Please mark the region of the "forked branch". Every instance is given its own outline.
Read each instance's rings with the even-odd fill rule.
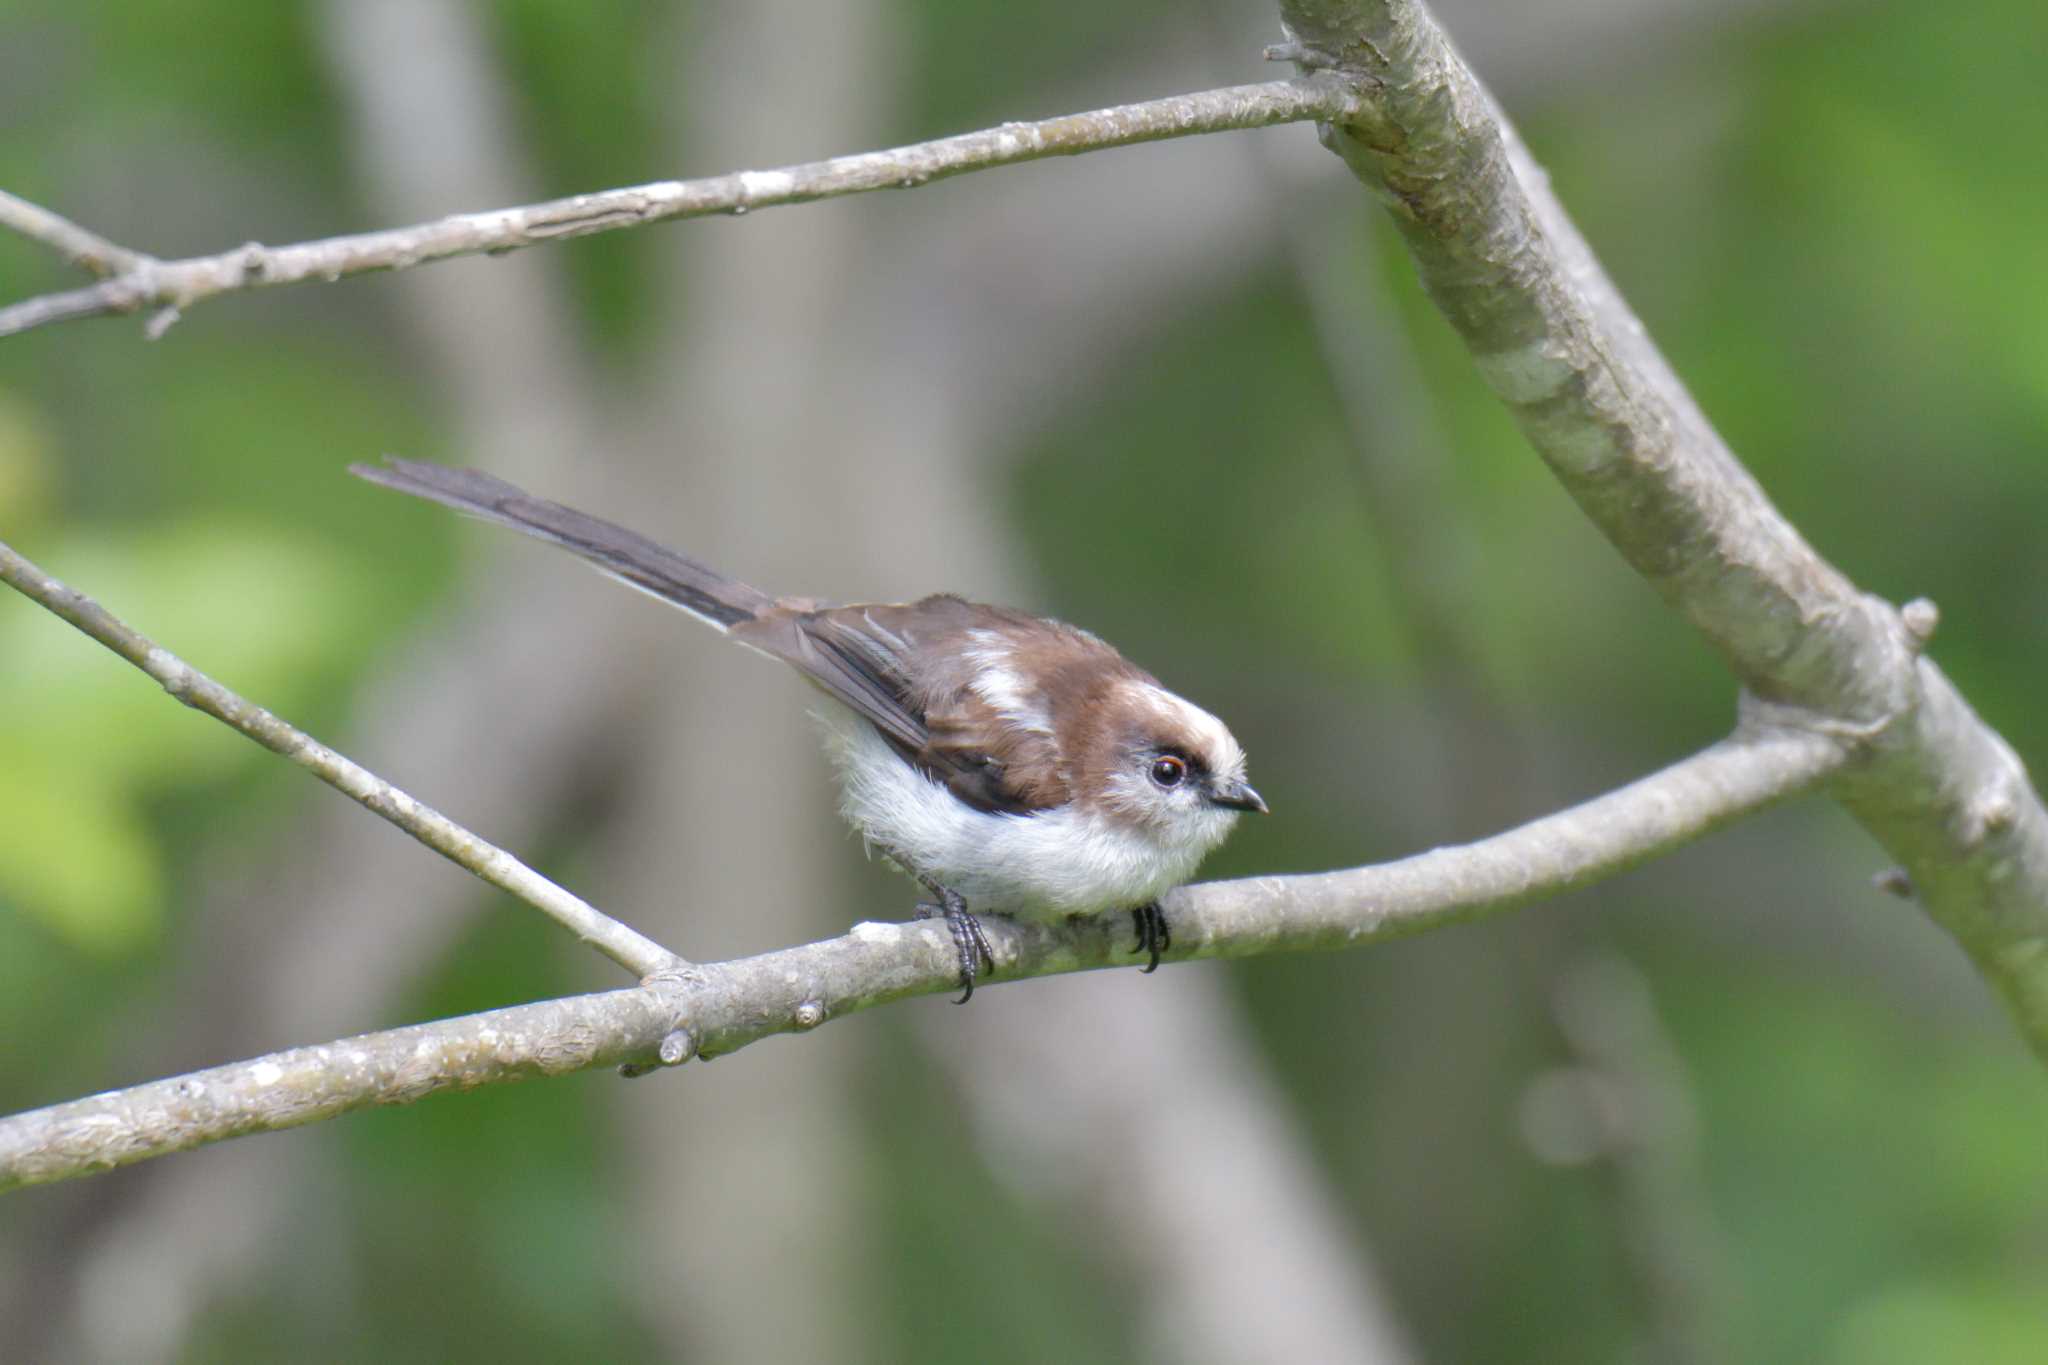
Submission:
[[[1361,115],[1324,124],[1322,138],[1388,206],[1432,298],[1469,347],[1478,370],[1562,484],[1621,553],[1715,647],[1745,688],[1788,725],[1841,736],[1861,751],[1833,791],[1907,871],[1925,909],[1949,930],[2007,1002],[2038,1054],[2048,1060],[2048,815],[2012,751],[1921,652],[1933,619],[1924,603],[1911,618],[1859,589],[1802,539],[1721,440],[1605,274],[1507,121],[1418,0],[1281,0],[1296,57],[1326,75],[1356,83]]]

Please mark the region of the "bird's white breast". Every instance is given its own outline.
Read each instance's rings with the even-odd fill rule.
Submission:
[[[1025,815],[981,812],[965,804],[896,754],[870,724],[835,705],[825,720],[829,746],[843,785],[841,811],[872,847],[965,897],[969,909],[1040,920],[1142,906],[1190,878],[1201,860],[1228,829],[1204,822],[1178,834],[1134,825],[1071,805]]]

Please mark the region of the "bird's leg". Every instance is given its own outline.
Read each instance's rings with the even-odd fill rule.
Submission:
[[[929,919],[935,912],[943,915],[954,941],[958,955],[963,995],[954,1003],[963,1005],[971,998],[981,964],[986,962],[988,972],[992,975],[996,966],[992,949],[977,918],[967,910],[965,900],[958,892],[929,879],[918,879],[938,899],[938,903],[919,902],[916,907],[916,919]]]
[[[1162,951],[1170,948],[1172,940],[1169,926],[1158,904],[1154,902],[1132,909],[1134,929],[1138,939],[1132,951],[1149,953],[1149,965],[1141,970],[1148,975],[1160,965]]]

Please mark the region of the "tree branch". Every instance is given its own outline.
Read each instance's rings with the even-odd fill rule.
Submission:
[[[842,937],[723,963],[681,966],[649,977],[640,988],[531,1004],[297,1049],[0,1119],[0,1191],[96,1172],[232,1137],[287,1128],[378,1104],[408,1103],[434,1093],[620,1063],[632,1072],[727,1054],[771,1034],[809,1031],[822,1022],[893,1000],[957,989],[958,957],[949,935],[932,921],[859,924]],[[1743,728],[1727,740],[1626,787],[1482,841],[1348,871],[1206,883],[1179,889],[1164,900],[1174,939],[1165,959],[1179,961],[1355,946],[1500,912],[1613,874],[1822,781],[1848,759],[1846,747],[1810,732]],[[998,963],[990,983],[1134,964],[1128,924],[1118,916],[1083,917],[1052,926],[990,917],[983,921]]]
[[[273,248],[254,243],[217,255],[165,262],[127,252],[124,272],[91,287],[33,298],[0,309],[0,338],[56,321],[164,309],[158,333],[184,309],[220,294],[411,266],[461,255],[506,252],[546,242],[662,221],[728,214],[876,190],[911,187],[988,168],[1181,136],[1344,116],[1356,112],[1357,98],[1348,83],[1312,77],[1216,89],[990,129],[892,149],[762,171],[743,171],[699,180],[659,182],[507,209],[461,214],[418,225]],[[26,203],[22,207],[56,224],[64,220]]]
[[[102,1171],[228,1138],[298,1126],[376,1104],[406,1104],[437,1092],[579,1070],[657,1054],[676,1023],[661,992],[629,989],[519,1006],[290,1050],[0,1119],[0,1191]]]
[[[1853,585],[1804,541],[1725,446],[1606,276],[1506,120],[1418,0],[1281,0],[1292,43],[1283,54],[1357,84],[1361,114],[1323,126],[1322,140],[1386,201],[1433,300],[1466,342],[1483,377],[1584,512],[1644,577],[1716,647],[1741,682],[1782,721],[1858,742],[1862,760],[1842,773],[1835,794],[1908,870],[1929,913],[1950,930],[2011,1007],[2035,1050],[2048,1060],[2048,816],[2015,756],[1919,651],[1932,627],[1931,606],[1911,620]]]
[[[132,272],[154,263],[153,259],[119,246],[51,211],[0,189],[0,225],[53,249],[70,264],[101,278]]]
[[[543,911],[587,943],[641,977],[684,965],[681,958],[593,907],[468,830],[180,660],[113,616],[96,601],[50,577],[5,544],[0,542],[0,579],[144,671],[176,699],[217,719],[265,747],[284,756],[475,875]]]

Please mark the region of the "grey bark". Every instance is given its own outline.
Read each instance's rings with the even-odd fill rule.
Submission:
[[[1725,446],[1604,273],[1509,124],[1423,7],[1412,0],[1283,0],[1282,13],[1306,63],[1354,81],[1367,107],[1363,117],[1322,127],[1324,141],[1386,204],[1409,247],[1426,290],[1469,347],[1477,368],[1556,476],[1622,556],[1704,635],[1773,722],[1848,742],[1857,759],[1839,774],[1832,791],[1908,871],[1924,909],[1951,932],[2008,1005],[2036,1052],[2048,1058],[2048,817],[2015,755],[1920,651],[1930,626],[1859,590],[1804,541]]]

